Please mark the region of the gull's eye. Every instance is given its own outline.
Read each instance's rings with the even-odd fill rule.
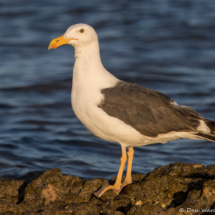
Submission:
[[[80,33],[84,33],[84,29],[80,29],[79,31]]]

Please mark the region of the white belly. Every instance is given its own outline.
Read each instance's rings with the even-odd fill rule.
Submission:
[[[132,145],[133,142],[142,141],[143,137],[140,133],[130,126],[118,119],[110,116],[104,112],[101,108],[98,107],[98,104],[102,101],[103,97],[101,93],[97,91],[88,93],[86,92],[80,92],[78,93],[74,91],[72,94],[72,106],[75,113],[77,117],[87,129],[95,135],[105,140],[113,142],[117,142],[123,145],[128,145],[126,146]]]

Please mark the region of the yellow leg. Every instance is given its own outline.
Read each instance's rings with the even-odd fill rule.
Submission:
[[[127,152],[128,157],[128,161],[127,168],[126,176],[125,180],[121,186],[123,187],[121,189],[127,185],[132,183],[132,178],[131,174],[132,170],[132,165],[134,153],[134,151],[133,147],[129,147],[128,150],[128,154]]]
[[[108,190],[111,189],[113,189],[118,192],[121,190],[121,183],[123,172],[127,158],[126,151],[126,147],[122,147],[122,156],[120,160],[120,167],[118,173],[117,178],[114,185],[108,185],[110,186],[100,188],[97,192],[94,193],[95,196],[99,197]]]

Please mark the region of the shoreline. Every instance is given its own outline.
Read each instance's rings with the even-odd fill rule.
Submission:
[[[124,188],[119,195],[112,190],[107,191],[101,198],[97,198],[92,194],[102,186],[115,181],[113,177],[109,182],[105,179],[101,178],[96,178],[89,180],[83,180],[75,176],[71,175],[64,176],[60,170],[56,168],[47,170],[34,180],[29,181],[0,179],[0,214],[55,214],[94,215],[123,215],[162,214],[166,215],[171,214],[198,214],[207,212],[211,213],[215,212],[215,206],[214,202],[215,196],[215,165],[204,166],[200,164],[185,164],[181,162],[155,168],[151,173],[145,174],[136,174],[132,176],[133,183]]]

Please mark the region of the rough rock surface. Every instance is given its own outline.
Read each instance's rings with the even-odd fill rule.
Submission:
[[[96,191],[102,186],[108,184],[107,179],[97,178],[85,181],[75,176],[63,176],[61,172],[58,168],[48,170],[35,179],[30,181],[8,180],[0,179],[0,214],[11,215],[13,214],[20,215],[36,214],[53,215],[69,214],[80,215],[151,215],[200,214],[215,214],[215,164],[205,167],[200,164],[190,164],[176,163],[157,168],[149,174],[139,174],[133,175],[133,184],[129,185],[118,195],[112,190],[109,190],[99,199],[92,195]],[[114,178],[108,183],[114,183]]]

